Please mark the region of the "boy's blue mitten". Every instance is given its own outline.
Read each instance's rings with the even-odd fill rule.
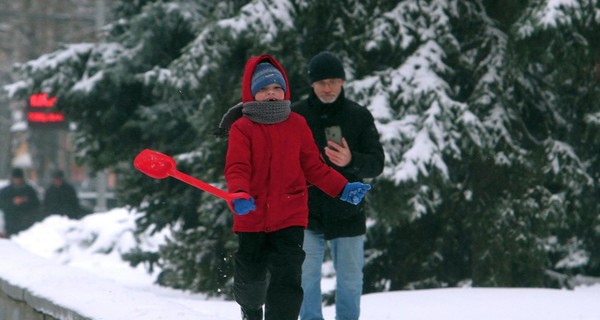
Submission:
[[[349,182],[344,188],[340,199],[347,202],[357,205],[362,201],[366,193],[366,191],[371,189],[371,186],[368,184],[364,184],[360,182]]]
[[[232,201],[234,209],[234,212],[239,215],[244,215],[248,213],[252,210],[253,210],[257,209],[254,203],[254,199],[255,198],[251,197],[248,199],[239,198],[237,199],[233,199]]]

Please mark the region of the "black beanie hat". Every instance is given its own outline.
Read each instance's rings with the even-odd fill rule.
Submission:
[[[61,170],[54,170],[52,174],[52,178],[58,178],[63,179],[64,177],[64,172]]]
[[[16,178],[24,178],[24,173],[22,169],[20,168],[14,168],[11,173],[11,177]]]
[[[309,63],[308,74],[309,80],[311,84],[317,81],[325,79],[338,78],[345,80],[345,74],[343,66],[341,61],[334,55],[330,52],[324,51],[316,55],[311,59]]]

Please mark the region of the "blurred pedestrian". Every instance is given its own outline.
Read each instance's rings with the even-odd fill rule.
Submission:
[[[368,109],[346,98],[344,93],[345,73],[342,61],[330,52],[320,52],[309,61],[308,76],[312,89],[308,98],[292,105],[292,111],[304,116],[313,134],[314,139],[327,163],[342,174],[348,181],[359,182],[366,178],[373,178],[382,173],[384,165],[384,153],[372,115]],[[363,285],[364,247],[366,228],[366,219],[364,202],[357,206],[329,197],[317,189],[313,188],[309,192],[309,223],[305,234],[303,246],[306,256],[302,269],[302,284],[304,295],[300,316],[301,320],[322,320],[322,299],[321,286],[322,266],[327,248],[329,247],[336,275],[335,301],[336,309],[336,319],[357,320],[360,315],[360,301]]]
[[[283,67],[270,55],[253,56],[247,61],[242,81],[242,102],[229,110],[224,117],[220,126],[229,132],[225,169],[225,177],[229,192],[244,193],[248,196],[232,200],[235,213],[233,227],[238,237],[238,250],[235,256],[234,287],[234,297],[242,309],[243,319],[262,320],[264,304],[266,320],[297,320],[302,299],[301,270],[304,254],[302,247],[304,232],[308,218],[307,195],[307,181],[330,197],[339,197],[355,205],[359,203],[370,186],[360,183],[350,183],[340,174],[324,163],[304,119],[300,116],[290,112],[289,85]]]
[[[72,219],[76,219],[80,217],[81,209],[75,188],[69,183],[65,179],[63,171],[57,170],[52,173],[52,182],[47,188],[45,192],[43,204],[44,213],[46,216],[53,215],[61,215],[66,216]]]
[[[40,210],[40,202],[37,193],[33,187],[25,181],[23,169],[18,168],[14,168],[11,173],[10,184],[0,191],[0,210],[4,211],[5,228],[6,238],[29,228],[33,224],[41,219]]]

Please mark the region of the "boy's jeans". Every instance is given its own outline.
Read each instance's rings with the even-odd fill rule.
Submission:
[[[364,235],[353,237],[347,237],[328,240],[330,247],[336,273],[336,320],[358,320],[360,313],[360,298],[362,293],[364,257]],[[304,245],[303,247],[306,255],[302,268],[302,287],[304,291],[304,297],[300,313],[300,320],[323,320],[322,312],[321,283],[321,271],[327,242],[322,233],[309,230],[305,230]]]

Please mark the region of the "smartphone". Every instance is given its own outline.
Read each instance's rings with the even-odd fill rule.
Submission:
[[[342,145],[342,134],[340,126],[333,126],[325,128],[325,132],[326,140],[329,141],[333,141],[340,145]]]

